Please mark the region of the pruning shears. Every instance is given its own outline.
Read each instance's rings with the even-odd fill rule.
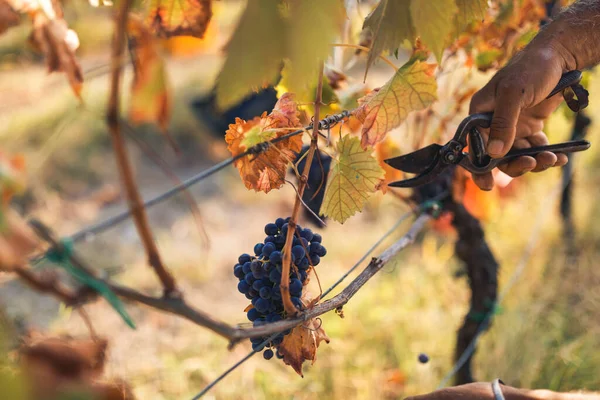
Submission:
[[[432,144],[414,152],[401,156],[384,160],[387,164],[396,169],[409,173],[419,174],[412,178],[390,183],[388,186],[397,187],[416,187],[431,182],[446,169],[454,165],[459,165],[474,174],[482,174],[490,171],[499,165],[521,156],[534,156],[542,152],[549,151],[555,153],[569,153],[587,150],[591,146],[587,140],[579,140],[521,149],[512,150],[503,157],[494,159],[487,154],[479,128],[489,128],[493,117],[493,112],[473,114],[465,118],[459,125],[453,138],[444,145]],[[562,75],[557,85],[547,98],[550,98],[561,91],[569,107],[576,112],[588,106],[588,92],[579,84],[582,76],[581,71],[573,70]],[[469,144],[469,153],[462,152]]]

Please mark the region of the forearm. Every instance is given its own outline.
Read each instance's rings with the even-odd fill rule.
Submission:
[[[543,28],[530,45],[534,48],[551,50],[559,52],[565,61],[564,70],[582,69],[594,66],[600,63],[600,0],[578,0],[572,5],[562,10],[556,19]]]

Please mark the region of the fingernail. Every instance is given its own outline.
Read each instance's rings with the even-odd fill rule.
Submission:
[[[502,141],[497,139],[491,139],[488,143],[487,148],[487,152],[492,155],[497,155],[501,154],[502,151],[504,146]]]

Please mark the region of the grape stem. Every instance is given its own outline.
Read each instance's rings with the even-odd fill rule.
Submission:
[[[308,181],[308,176],[318,144],[320,114],[320,107],[322,103],[323,74],[324,66],[323,61],[320,61],[314,105],[313,130],[312,138],[305,165],[299,180],[297,192],[291,217],[288,223],[288,228],[285,245],[283,249],[282,276],[280,284],[280,289],[285,312],[288,317],[296,316],[299,311],[291,301],[289,289],[289,280],[291,261],[291,250],[297,223],[299,213],[302,203],[302,197]]]

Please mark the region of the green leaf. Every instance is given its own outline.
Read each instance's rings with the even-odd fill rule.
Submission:
[[[488,69],[493,67],[498,60],[504,55],[503,51],[499,49],[490,49],[492,50],[483,51],[477,54],[475,60],[475,64],[479,70],[484,71],[488,70]]]
[[[372,148],[363,149],[358,138],[347,135],[339,140],[337,144],[337,156],[333,163],[320,213],[337,221],[343,223],[350,217],[361,210],[371,194],[375,192],[384,177],[384,171],[379,165],[378,161],[372,154]]]
[[[318,1],[295,1],[290,3],[289,21],[287,23],[287,57],[291,63],[286,64],[287,74],[287,90],[296,94],[296,99],[301,103],[314,101],[318,73],[319,61],[325,61],[331,52],[331,44],[339,39],[346,16],[344,5],[341,0],[320,0]]]
[[[358,101],[360,105],[354,115],[363,123],[361,143],[363,147],[372,146],[384,139],[386,133],[400,125],[406,118],[411,111],[420,110],[431,104],[436,98],[437,86],[434,74],[435,65],[421,62],[425,55],[418,53],[400,68],[390,80],[378,90],[372,92]]]
[[[484,19],[488,7],[487,0],[456,0],[456,4],[458,8],[458,11],[455,18],[456,34],[459,34],[465,30],[468,25],[475,21],[480,21]]]
[[[453,22],[458,10],[455,0],[412,0],[410,6],[410,13],[412,18],[412,22],[416,29],[416,32],[423,42],[433,53],[439,62],[441,61],[442,53],[448,42],[450,35],[454,27]]]
[[[250,0],[228,45],[228,55],[217,81],[217,104],[220,109],[225,109],[237,103],[249,94],[252,89],[256,90],[274,83],[278,81],[281,67],[281,56],[285,50],[285,25],[280,10],[280,2],[273,0]]]
[[[412,42],[415,37],[415,30],[411,21],[410,10],[410,0],[381,0],[377,6],[366,18],[362,29],[369,29],[372,33],[373,39],[370,51],[368,56],[365,74],[365,79],[369,68],[372,64],[383,51],[394,53],[402,42],[407,39]]]

